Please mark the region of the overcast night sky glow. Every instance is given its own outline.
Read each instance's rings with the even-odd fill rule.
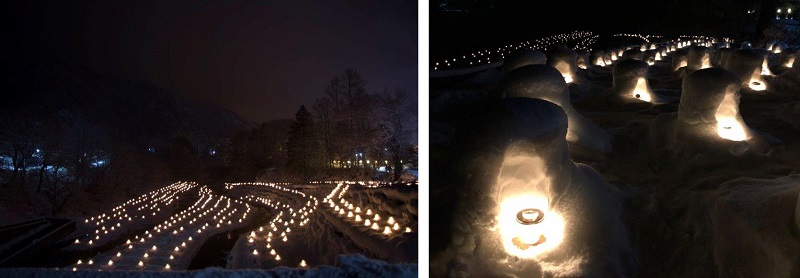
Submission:
[[[329,81],[347,68],[355,68],[363,74],[369,91],[402,87],[416,98],[417,92],[417,2],[408,0],[370,1],[148,1],[101,1],[94,3],[79,1],[62,1],[27,3],[15,10],[20,33],[19,45],[25,49],[48,53],[65,62],[87,66],[101,73],[124,79],[146,82],[178,92],[204,102],[217,104],[234,111],[254,122],[293,117],[300,104],[311,106]]]

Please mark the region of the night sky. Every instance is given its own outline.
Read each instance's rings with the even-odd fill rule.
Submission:
[[[402,88],[417,97],[417,0],[366,1],[100,1],[96,3],[80,1],[27,2],[18,7],[4,7],[11,13],[13,30],[17,32],[16,46],[23,51],[53,56],[66,63],[85,65],[100,73],[119,78],[145,82],[175,91],[206,103],[214,103],[231,110],[254,122],[293,117],[300,105],[311,106],[334,76],[340,74],[347,68],[354,68],[362,73],[369,91]]]

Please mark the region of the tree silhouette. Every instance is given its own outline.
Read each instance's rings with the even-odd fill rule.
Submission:
[[[287,144],[287,168],[296,172],[304,179],[308,179],[311,175],[320,165],[320,160],[321,154],[318,142],[314,133],[314,124],[312,116],[304,106],[301,106],[296,114],[295,120],[291,127]]]

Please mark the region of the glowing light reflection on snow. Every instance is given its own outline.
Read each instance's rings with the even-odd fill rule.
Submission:
[[[647,86],[646,79],[642,78],[640,78],[637,82],[636,88],[633,90],[632,97],[636,98],[643,101],[650,102],[651,102],[652,98],[652,97],[649,92]]]
[[[566,82],[567,83],[571,83],[573,82],[573,78],[572,78],[571,74],[564,74],[563,76]]]
[[[763,82],[759,80],[751,80],[748,84],[751,89],[755,91],[762,91],[766,90],[766,84]]]
[[[563,241],[565,224],[562,216],[555,212],[548,210],[548,202],[546,197],[531,194],[509,197],[501,202],[498,223],[503,246],[507,253],[522,258],[532,258],[554,249]],[[517,221],[517,214],[521,211],[526,209],[536,209],[540,210],[544,213],[544,217],[540,223],[525,225]],[[519,242],[526,246],[523,248],[518,247]],[[542,237],[545,237],[542,243]]]
[[[726,139],[733,141],[742,141],[747,139],[747,133],[743,124],[738,118],[738,109],[736,101],[734,99],[734,95],[729,93],[725,97],[721,103],[715,114],[717,122],[717,132],[720,137]]]

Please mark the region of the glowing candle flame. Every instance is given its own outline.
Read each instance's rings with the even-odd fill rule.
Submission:
[[[524,258],[532,258],[538,255],[551,250],[556,247],[562,242],[564,235],[564,225],[563,218],[553,211],[545,211],[548,207],[547,197],[528,195],[510,197],[502,201],[499,216],[498,223],[504,248],[509,254]]]

